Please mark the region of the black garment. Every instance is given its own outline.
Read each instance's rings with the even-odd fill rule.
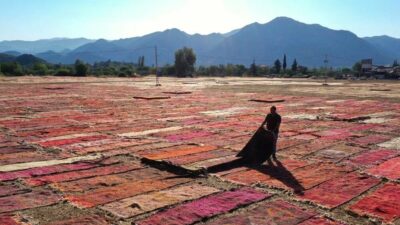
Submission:
[[[267,123],[267,129],[270,131],[274,132],[276,134],[280,133],[279,132],[279,128],[281,121],[281,116],[279,114],[275,113],[269,113],[266,117],[263,124]]]
[[[237,155],[237,157],[241,157],[245,163],[261,164],[267,160],[274,152],[274,146],[275,138],[272,132],[265,130],[261,125],[249,141],[241,151]]]

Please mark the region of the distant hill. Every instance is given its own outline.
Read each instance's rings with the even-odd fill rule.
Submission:
[[[13,62],[15,60],[15,56],[9,55],[4,53],[0,53],[0,63],[3,62]]]
[[[23,53],[27,53],[34,54],[42,52],[51,51],[60,52],[66,49],[74,49],[85,44],[95,41],[90,39],[82,38],[75,38],[71,39],[65,38],[54,38],[52,39],[46,39],[34,41],[0,41],[0,52],[15,51]]]
[[[15,59],[15,61],[21,65],[26,66],[31,66],[37,63],[46,63],[46,61],[35,56],[30,54],[24,54],[17,56]]]
[[[365,40],[377,48],[387,52],[387,54],[392,56],[392,58],[395,58],[400,60],[400,39],[395,38],[384,35],[385,36],[365,37],[364,40]]]
[[[29,54],[24,54],[17,56],[8,55],[3,53],[0,53],[0,63],[9,62],[16,62],[23,66],[31,66],[37,63],[46,63],[46,61],[33,55]]]
[[[169,29],[162,32],[156,32],[141,37],[137,37],[112,41],[103,40],[103,39],[81,46],[74,50],[66,54],[59,54],[55,55],[54,52],[41,53],[36,55],[54,63],[60,62],[69,64],[74,62],[76,59],[80,59],[86,62],[93,63],[97,61],[102,61],[111,60],[127,62],[137,62],[138,56],[145,56],[145,63],[148,65],[153,65],[155,56],[154,48],[157,44],[158,50],[158,58],[160,65],[168,63],[173,63],[174,59],[174,52],[179,48],[186,46],[193,47],[198,57],[198,64],[202,64],[202,58],[206,58],[205,55],[224,39],[224,35],[215,33],[207,35],[198,35],[200,34],[190,35],[177,29]]]
[[[22,54],[21,53],[17,51],[8,51],[4,52],[1,53],[14,56],[18,56]]]
[[[295,57],[299,63],[303,65],[319,67],[323,65],[323,61],[326,55],[329,61],[329,66],[339,67],[340,66],[351,66],[357,61],[363,58],[372,58],[379,63],[384,63],[391,59],[381,50],[373,46],[349,31],[335,30],[329,29],[316,24],[305,24],[286,17],[279,17],[265,24],[253,23],[243,28],[234,34],[228,37],[213,50],[211,54],[218,58],[218,63],[225,63],[232,62],[234,63],[251,62],[253,58],[259,63],[271,65],[276,58],[282,59],[284,53],[288,56],[288,64],[291,64]]]
[[[186,46],[193,48],[198,56],[197,64],[201,65],[234,63],[248,65],[255,59],[258,64],[272,65],[275,59],[282,59],[283,53],[287,55],[289,66],[294,58],[302,65],[317,67],[324,65],[323,61],[327,55],[329,65],[334,67],[351,66],[357,61],[364,58],[373,58],[375,63],[385,64],[393,61],[394,55],[381,46],[376,45],[367,40],[360,38],[348,31],[334,30],[315,24],[305,24],[286,17],[279,17],[265,24],[254,23],[226,34],[190,35],[177,29],[171,29],[139,37],[110,41],[101,40],[84,45],[70,52],[63,57],[63,63],[72,63],[77,58],[92,63],[96,61],[111,60],[135,62],[140,55],[144,55],[146,59],[146,64],[150,65],[154,64],[154,54],[152,46],[158,45],[160,64],[173,63],[176,49]],[[51,58],[45,58],[51,61]]]
[[[171,29],[142,36],[116,40],[60,39],[43,40],[33,43],[28,42],[33,50],[46,49],[35,53],[36,56],[52,63],[64,63],[69,64],[74,63],[77,58],[89,63],[110,60],[125,62],[137,62],[138,56],[145,56],[145,64],[151,66],[155,61],[154,45],[158,47],[158,60],[160,65],[174,64],[174,51],[185,46],[193,48],[197,56],[197,65],[224,64],[230,63],[250,65],[254,59],[259,64],[272,65],[277,58],[282,59],[285,53],[287,57],[289,67],[295,57],[301,65],[316,67],[324,66],[325,56],[329,61],[328,66],[336,67],[351,66],[356,62],[365,58],[373,58],[375,64],[391,64],[395,58],[400,58],[400,40],[386,36],[361,38],[349,31],[330,29],[317,24],[307,24],[285,17],[279,17],[265,24],[254,23],[224,34],[216,33],[205,35],[196,34],[191,35],[177,29]],[[18,49],[8,47],[7,51],[13,50],[25,53]],[[0,42],[0,52],[5,51],[1,47],[4,42]],[[51,45],[51,40],[58,44]],[[43,46],[45,42],[47,47]]]
[[[35,55],[37,57],[45,60],[45,61],[57,64],[60,63],[65,63],[64,56],[64,54],[55,52],[53,51],[47,51],[45,52],[39,53]]]

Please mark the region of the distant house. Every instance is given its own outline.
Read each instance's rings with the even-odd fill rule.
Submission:
[[[390,73],[392,75],[394,75],[400,77],[400,66],[395,66],[397,67],[394,67]]]
[[[372,59],[364,59],[362,60],[361,61],[361,69],[362,73],[370,73],[372,71],[373,67],[372,63]]]
[[[392,67],[394,66],[388,65],[374,65],[372,64],[373,60],[371,59],[364,59],[362,60],[361,61],[361,73],[369,77],[374,77],[378,79],[382,79],[387,78],[389,79],[396,78],[400,77],[400,66]]]
[[[400,75],[400,66],[396,66],[398,67],[394,67],[393,72]]]
[[[376,74],[387,74],[392,73],[394,68],[391,66],[385,66],[379,65],[381,66],[374,66],[372,72],[374,72]]]
[[[398,78],[400,75],[400,67],[385,66],[379,65],[381,66],[374,66],[372,72],[373,76],[379,79],[387,78],[388,79]]]

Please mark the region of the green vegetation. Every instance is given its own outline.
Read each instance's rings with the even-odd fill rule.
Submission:
[[[44,63],[35,63],[33,66],[33,74],[38,75],[47,75],[49,71],[47,65]]]
[[[393,67],[395,67],[399,66],[399,64],[397,60],[394,60],[393,65]]]
[[[242,76],[248,74],[250,70],[243,65],[237,65],[229,64],[227,65],[222,65],[214,66],[216,65],[208,66],[202,66],[198,67],[196,71],[196,75],[203,76]],[[254,63],[255,68],[257,69],[260,67],[257,67]]]
[[[175,70],[178,77],[181,77],[192,76],[194,71],[194,65],[196,61],[196,56],[192,48],[183,47],[185,48],[180,49],[175,52]]]
[[[157,72],[159,76],[176,76],[180,77],[193,76],[248,76],[263,77],[267,76],[280,77],[325,77],[344,78],[350,75],[361,76],[361,62],[356,62],[352,68],[314,68],[310,69],[298,63],[297,59],[294,59],[290,67],[288,69],[286,54],[283,57],[283,63],[277,58],[272,65],[257,65],[255,60],[248,66],[240,64],[212,65],[195,67],[196,55],[192,49],[184,47],[175,52],[175,65],[166,64],[160,67]],[[150,67],[145,65],[145,56],[138,57],[137,63],[131,63],[110,61],[98,62],[92,64],[88,64],[81,60],[77,60],[73,65],[50,64],[32,55],[22,55],[17,57],[4,54],[0,54],[0,75],[5,76],[13,76],[30,75],[41,76],[45,75],[64,76],[112,76],[127,77],[144,76],[156,73],[155,67]],[[393,61],[393,66],[398,65],[397,61]]]
[[[360,62],[356,62],[353,66],[352,68],[354,72],[359,73],[361,73],[362,67],[362,66]]]
[[[59,68],[55,71],[54,75],[57,76],[72,76],[73,74],[73,73],[70,69],[66,68]]]
[[[138,66],[140,68],[145,66],[145,57],[144,56],[140,56],[138,59],[137,67]]]
[[[21,66],[18,63],[14,62],[8,62],[4,63],[1,63],[0,68],[1,68],[1,72],[5,75],[10,76],[10,75],[19,76],[23,75],[23,71]]]
[[[276,59],[274,63],[274,66],[275,72],[279,74],[281,70],[281,63],[279,59]]]
[[[88,71],[88,67],[85,63],[80,60],[76,60],[74,67],[75,69],[75,75],[78,76],[86,76]]]
[[[284,54],[283,63],[282,65],[283,71],[286,71],[287,65],[286,58],[286,54]]]
[[[295,58],[292,64],[291,69],[293,72],[297,71],[298,67],[297,61]]]
[[[16,62],[0,62],[0,74],[7,76],[34,75],[37,76],[49,75],[60,76],[115,76],[124,77],[145,76],[151,74],[155,74],[155,67],[148,67],[144,65],[144,58],[140,56],[140,64],[117,62],[112,61],[98,62],[91,65],[79,60],[72,65],[51,64],[38,62],[31,65],[23,66]],[[280,61],[276,60],[273,66],[263,65],[258,65],[254,62],[247,66],[240,64],[234,64],[202,66],[197,67],[187,62],[193,62],[193,57],[188,61],[181,59],[177,60],[179,66],[167,64],[159,68],[158,74],[162,76],[177,76],[181,77],[186,76],[218,76],[222,77],[227,76],[267,76],[290,77],[319,76],[327,76],[326,68],[315,68],[311,70],[304,66],[298,65],[297,60],[294,60],[290,70],[282,71],[282,66]],[[328,75],[335,76],[340,73],[352,74],[357,73],[349,68],[341,68],[336,71],[330,71]],[[177,57],[181,57],[180,52]],[[179,65],[182,61],[184,65]]]
[[[255,63],[255,61],[253,61],[253,62],[250,66],[250,74],[254,76],[256,76],[258,74],[257,71],[257,67]]]
[[[143,75],[148,75],[150,72],[150,68],[146,66],[145,65],[145,58],[146,57],[142,56],[138,58],[138,62],[136,65],[136,70],[138,74]],[[133,67],[129,67],[123,66],[121,69],[123,70],[117,75],[122,76],[130,76],[133,74],[134,74],[135,69]]]

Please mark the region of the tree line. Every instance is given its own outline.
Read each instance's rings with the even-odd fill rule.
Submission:
[[[360,69],[360,64],[356,63],[352,68],[344,68],[335,70],[326,68],[316,68],[310,69],[304,66],[300,65],[296,59],[288,65],[286,54],[283,55],[282,60],[276,59],[272,65],[258,65],[254,59],[250,65],[236,64],[201,66],[195,67],[196,55],[191,48],[184,47],[175,51],[175,61],[173,65],[167,64],[163,66],[159,67],[157,72],[155,67],[146,66],[146,60],[144,56],[138,57],[137,63],[116,62],[111,60],[92,64],[88,64],[78,59],[73,65],[51,64],[40,62],[36,62],[30,65],[23,66],[15,62],[8,62],[0,63],[0,74],[13,76],[26,75],[26,74],[37,75],[72,76],[117,76],[122,77],[143,76],[156,73],[162,76],[176,76],[180,77],[201,76],[266,76],[270,75],[277,76],[334,76],[341,73],[357,73]]]
[[[100,62],[92,64],[88,64],[80,60],[76,60],[75,64],[69,65],[58,64],[36,63],[28,66],[24,66],[16,62],[8,62],[0,63],[0,75],[13,76],[32,75],[36,75],[40,76],[43,75],[66,76],[114,76],[127,77],[137,75],[147,75],[156,70],[146,66],[137,66],[139,64],[110,61]]]

